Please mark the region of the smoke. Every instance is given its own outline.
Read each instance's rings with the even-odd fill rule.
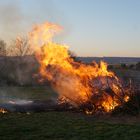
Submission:
[[[0,8],[0,22],[1,20],[0,25],[0,38],[6,40],[4,41],[8,41],[14,38],[15,38],[16,35],[22,32],[22,27],[24,19],[24,16],[18,4],[17,2],[16,4],[16,0],[14,3],[2,3],[1,1]]]
[[[70,28],[67,22],[66,23],[67,20],[63,13],[62,12],[53,2],[54,1],[44,1],[42,0],[34,2],[35,1],[30,0],[27,2],[22,3],[21,1],[15,0],[6,2],[3,0],[4,1],[0,1],[0,39],[2,39],[8,42],[14,39],[18,36],[26,36],[28,32],[28,31],[34,24],[43,22],[47,20],[51,22],[57,22],[59,25],[59,23],[65,27],[67,29],[69,29]],[[64,31],[66,32],[62,34],[61,37],[58,37],[58,40],[62,40],[67,36],[66,34],[70,31]],[[27,4],[28,5],[25,10],[25,5]]]

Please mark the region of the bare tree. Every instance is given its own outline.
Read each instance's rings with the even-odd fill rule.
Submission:
[[[13,56],[17,56],[32,55],[34,53],[29,44],[27,38],[19,37],[17,38],[15,39],[17,40],[14,40],[7,50],[8,54],[8,55]]]
[[[75,52],[74,52],[70,50],[68,50],[68,52],[71,58],[72,58],[76,61],[77,60],[77,56],[76,56]]]
[[[0,40],[0,56],[6,56],[6,44],[4,40]]]

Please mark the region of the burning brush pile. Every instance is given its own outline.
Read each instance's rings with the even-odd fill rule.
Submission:
[[[31,47],[36,50],[36,57],[40,64],[40,73],[42,77],[42,80],[46,80],[50,83],[53,88],[59,95],[59,104],[68,104],[73,107],[82,110],[88,114],[92,114],[99,111],[108,112],[112,111],[115,107],[124,105],[129,99],[130,88],[124,87],[120,80],[117,78],[113,72],[107,70],[107,65],[105,62],[101,62],[98,64],[94,62],[90,64],[86,64],[76,61],[71,57],[69,53],[68,46],[57,44],[59,43],[54,43],[52,39],[53,39],[54,35],[61,31],[63,29],[56,24],[46,23],[44,24],[35,26],[29,34],[29,42]]]
[[[131,86],[124,86],[122,82],[117,78],[113,72],[107,70],[107,64],[104,62],[100,62],[100,64],[95,63],[95,62],[88,64],[76,61],[70,55],[68,46],[55,43],[52,40],[55,35],[63,29],[59,25],[48,23],[44,24],[35,26],[29,34],[28,38],[29,40],[30,47],[35,50],[36,57],[40,65],[40,69],[39,74],[42,76],[41,81],[48,81],[54,90],[58,93],[59,97],[56,104],[55,101],[55,106],[50,103],[49,108],[61,109],[75,109],[84,112],[88,114],[94,114],[98,112],[113,112],[116,107],[120,107],[130,100],[130,94]],[[43,106],[43,111],[47,110],[48,107],[46,103],[44,104],[36,102],[29,103],[31,104],[22,105],[23,110],[32,110],[32,106],[35,108],[41,109],[41,106]],[[22,107],[15,104],[15,102],[13,106]],[[1,110],[2,113],[6,110]]]

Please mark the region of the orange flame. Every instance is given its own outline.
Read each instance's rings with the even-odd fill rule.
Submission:
[[[40,73],[44,79],[49,80],[55,90],[56,90],[60,97],[65,97],[72,105],[79,106],[88,102],[96,106],[103,107],[106,112],[113,110],[116,106],[121,105],[127,99],[128,101],[129,97],[122,91],[122,86],[118,78],[114,74],[114,73],[107,70],[107,64],[101,61],[100,64],[94,62],[90,64],[85,64],[80,62],[76,62],[70,55],[68,50],[68,46],[55,43],[52,40],[53,36],[57,33],[63,29],[59,25],[48,23],[43,24],[35,26],[32,31],[29,35],[29,40],[30,44],[36,51],[36,56],[40,64]],[[85,111],[88,112],[90,115],[90,111]]]
[[[5,109],[1,108],[0,109],[0,113],[4,113],[3,114],[7,113],[7,111]]]

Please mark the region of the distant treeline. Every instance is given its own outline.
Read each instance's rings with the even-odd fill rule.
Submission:
[[[89,63],[93,61],[100,62],[101,60],[107,62],[109,64],[135,64],[139,62],[140,62],[140,57],[78,57],[77,56],[78,60],[83,61],[87,63]]]
[[[35,77],[35,74],[38,73],[39,63],[38,65],[37,61],[34,56],[14,56],[16,57],[10,56],[5,56],[1,57],[0,58],[0,84],[1,86],[6,85],[24,85],[34,85],[38,84],[38,82]]]
[[[26,56],[1,56],[0,59],[0,84],[1,86],[6,85],[18,85],[22,86],[26,85],[36,85],[40,84],[39,81],[39,77],[38,73],[39,67],[38,61],[36,59],[34,55],[30,55]],[[115,65],[108,65],[108,68],[113,70],[116,69],[131,69],[140,70],[140,62],[135,64],[135,63],[129,65],[124,63]],[[83,59],[86,63],[87,58],[82,57],[82,61]],[[76,58],[74,58],[79,60],[79,57]]]

